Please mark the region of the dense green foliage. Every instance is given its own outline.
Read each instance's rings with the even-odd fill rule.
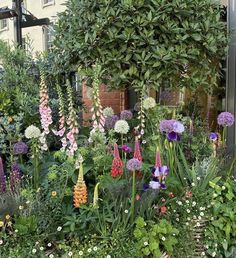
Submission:
[[[219,70],[219,60],[225,56],[225,49],[227,41],[226,34],[226,24],[222,22],[220,5],[212,0],[194,0],[190,1],[180,0],[115,0],[72,0],[67,2],[67,10],[61,14],[56,28],[55,47],[55,63],[63,70],[77,64],[83,70],[87,70],[96,62],[102,65],[104,71],[103,80],[113,87],[123,87],[129,85],[140,88],[143,84],[155,87],[162,85],[180,87],[185,86],[195,88],[201,85],[206,89],[216,84]]]

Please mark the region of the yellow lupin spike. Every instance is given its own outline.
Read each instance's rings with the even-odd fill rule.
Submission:
[[[93,208],[96,208],[94,209],[99,208],[98,203],[98,198],[99,200],[98,195],[98,188],[100,183],[97,183],[94,189],[93,205]]]
[[[83,204],[87,203],[87,188],[84,180],[83,173],[83,166],[81,161],[80,163],[79,174],[77,182],[74,188],[74,196],[73,194],[74,206],[75,208],[79,208],[81,204]]]

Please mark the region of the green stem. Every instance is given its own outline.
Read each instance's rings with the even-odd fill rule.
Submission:
[[[225,140],[226,136],[226,127],[223,128],[222,137],[222,144],[223,146],[221,147],[225,147],[226,139]]]
[[[131,219],[132,223],[134,222],[134,218],[135,206],[135,202],[136,186],[136,182],[135,178],[136,180],[135,176],[136,176],[134,169],[133,171],[132,180],[132,192],[131,207]]]
[[[39,185],[39,159],[38,152],[36,144],[34,147],[33,145],[33,184],[35,189],[38,189]]]

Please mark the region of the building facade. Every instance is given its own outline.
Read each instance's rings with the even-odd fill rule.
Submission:
[[[43,18],[49,18],[51,25],[47,26],[38,26],[26,28],[23,28],[22,32],[23,40],[23,46],[26,48],[31,48],[32,52],[39,52],[46,51],[51,48],[52,42],[53,30],[52,25],[56,22],[57,18],[57,14],[65,10],[65,5],[66,0],[23,0],[22,7],[22,12],[30,14],[30,13],[38,19]],[[15,43],[16,39],[14,23],[14,18],[6,19],[0,20],[0,39],[1,39],[9,43],[10,45]],[[4,8],[7,7],[11,9],[13,5],[12,0],[0,0],[0,8]]]

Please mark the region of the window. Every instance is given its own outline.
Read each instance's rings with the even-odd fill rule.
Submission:
[[[46,6],[55,4],[55,0],[42,0],[43,7],[44,6]]]
[[[8,29],[8,23],[7,19],[3,19],[1,20],[0,21],[0,31],[3,31]]]
[[[44,26],[44,33],[45,37],[44,35],[45,41],[45,49],[46,51],[50,51],[52,49],[54,36],[54,30],[53,23],[49,23],[51,24],[47,26]]]

